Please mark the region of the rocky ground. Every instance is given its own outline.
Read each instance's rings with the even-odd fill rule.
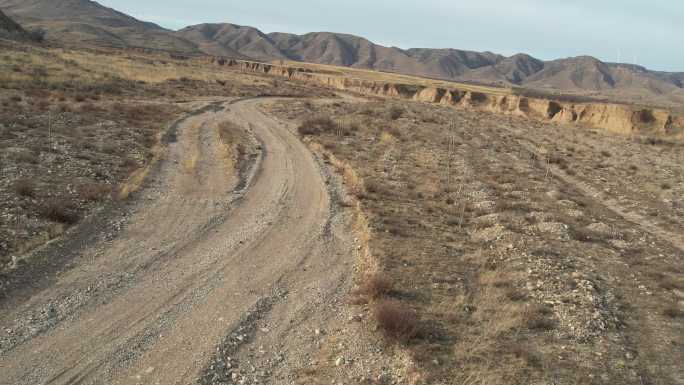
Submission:
[[[153,57],[124,55],[117,52],[99,52],[98,62],[92,62],[94,55],[83,52],[33,47],[0,41],[4,50],[0,58],[2,85],[0,89],[0,219],[0,271],[16,269],[29,252],[64,233],[68,229],[112,202],[125,198],[141,179],[159,146],[162,132],[187,109],[187,102],[198,98],[225,97],[251,97],[263,94],[308,95],[312,92],[296,85],[282,83],[263,77],[228,72],[214,79],[203,78],[197,74],[210,73],[211,65],[189,67],[188,63]],[[168,76],[183,74],[188,71],[187,75],[149,82],[144,80],[157,69]],[[107,55],[112,62],[123,61],[114,69],[100,65]]]
[[[585,128],[561,126],[435,105],[360,97],[219,67],[215,64],[152,54],[33,48],[1,43],[6,50],[0,55],[0,309],[0,354],[14,383],[69,382],[244,384],[682,384],[684,307],[683,146],[653,137],[618,137]],[[299,97],[271,99],[269,95]]]
[[[306,116],[332,117],[328,124],[306,122],[302,131],[328,153],[351,166],[365,182],[357,194],[370,222],[370,244],[381,271],[394,281],[388,296],[404,303],[420,315],[423,332],[402,345],[426,383],[528,383],[551,384],[598,383],[657,383],[670,384],[681,383],[683,288],[680,207],[675,203],[684,188],[681,165],[684,147],[647,138],[620,138],[585,129],[533,123],[525,120],[411,103],[346,102],[283,104],[273,112],[298,124]],[[369,317],[366,327],[373,329],[376,323]]]

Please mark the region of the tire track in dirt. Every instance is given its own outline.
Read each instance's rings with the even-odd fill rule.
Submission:
[[[646,232],[660,239],[669,243],[684,253],[684,235],[670,232],[663,229],[653,221],[636,212],[623,207],[618,200],[604,196],[604,194],[580,179],[572,176],[565,172],[557,166],[552,164],[547,164],[548,172],[561,181],[576,188],[586,196],[591,198],[599,202],[604,206],[616,214],[635,225],[640,227]],[[539,159],[543,159],[543,155],[538,151],[532,143],[517,142],[525,151]]]
[[[315,301],[301,289],[312,287],[327,298],[339,295],[348,277],[349,241],[339,220],[330,225],[334,212],[324,178],[314,159],[297,137],[257,109],[258,100],[244,100],[226,105],[226,111],[206,110],[181,122],[170,137],[167,158],[144,193],[130,223],[117,238],[87,247],[73,268],[60,275],[54,284],[13,308],[3,309],[2,330],[13,330],[14,342],[0,346],[2,384],[167,384],[195,382],[215,352],[217,346],[266,300],[276,309],[298,309],[298,314],[309,313],[320,321],[333,315],[333,310],[312,307]],[[264,149],[247,184],[240,182],[224,158],[217,129],[219,123],[230,119],[248,130]],[[235,191],[243,183],[245,191]]]
[[[511,149],[521,150],[528,159],[535,159],[537,166],[547,173],[548,177],[574,189],[580,194],[596,203],[601,209],[622,220],[621,229],[637,228],[647,235],[645,245],[651,249],[643,251],[650,265],[628,261],[621,251],[614,252],[612,256],[595,260],[596,270],[607,278],[604,282],[618,293],[623,302],[622,307],[630,310],[623,313],[625,326],[621,331],[626,351],[638,352],[640,362],[639,373],[642,383],[653,381],[660,383],[681,383],[684,373],[678,363],[682,360],[681,349],[671,348],[681,343],[682,323],[674,319],[669,319],[662,314],[662,307],[671,300],[669,295],[658,289],[660,284],[653,279],[651,274],[655,271],[666,273],[679,263],[684,252],[684,239],[682,235],[665,230],[652,220],[624,207],[618,200],[608,196],[580,178],[572,176],[556,165],[548,162],[546,155],[539,150],[535,141],[517,139],[506,144]],[[512,151],[505,155],[513,165],[523,159]],[[504,131],[514,133],[506,127],[500,127]],[[492,142],[492,138],[485,134],[487,142]],[[660,256],[657,258],[648,257],[649,253]],[[591,212],[590,216],[599,215]]]

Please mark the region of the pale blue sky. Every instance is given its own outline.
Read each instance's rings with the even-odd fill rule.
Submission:
[[[376,43],[404,48],[455,48],[494,52],[506,55],[524,52],[544,60],[587,54],[605,61],[635,62],[651,69],[684,72],[684,0],[391,0],[340,0],[336,1],[314,0],[253,0],[249,1],[205,0],[99,0],[100,3],[136,17],[172,29],[205,22],[225,22],[256,27],[265,32],[280,32],[301,33],[323,31],[348,33],[365,37]]]

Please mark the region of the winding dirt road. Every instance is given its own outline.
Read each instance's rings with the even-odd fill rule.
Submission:
[[[295,358],[314,348],[296,342],[305,329],[336,316],[334,306],[348,286],[353,249],[346,235],[345,219],[335,208],[324,170],[291,131],[259,110],[260,99],[220,103],[182,121],[160,167],[138,199],[135,209],[119,234],[87,247],[51,286],[18,303],[0,303],[0,324],[3,337],[0,347],[0,384],[164,384],[219,383],[234,373],[254,372],[254,368],[225,369],[222,354],[227,354],[242,342],[279,344],[272,364],[262,375],[265,383],[287,383]],[[229,120],[246,129],[259,144],[262,153],[241,179],[236,173],[218,134],[218,123]],[[271,325],[256,329],[256,323]]]

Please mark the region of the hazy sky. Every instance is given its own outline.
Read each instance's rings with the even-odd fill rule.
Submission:
[[[278,0],[98,0],[103,4],[144,20],[154,22],[166,28],[175,29],[205,22],[225,22],[256,27],[265,32],[279,32],[302,33],[320,31],[341,32],[362,36],[378,44],[408,48],[454,48],[494,52],[506,55],[524,52],[545,60],[587,54],[608,61],[634,62],[652,69],[684,72],[684,0],[391,0],[292,0],[288,1]]]

